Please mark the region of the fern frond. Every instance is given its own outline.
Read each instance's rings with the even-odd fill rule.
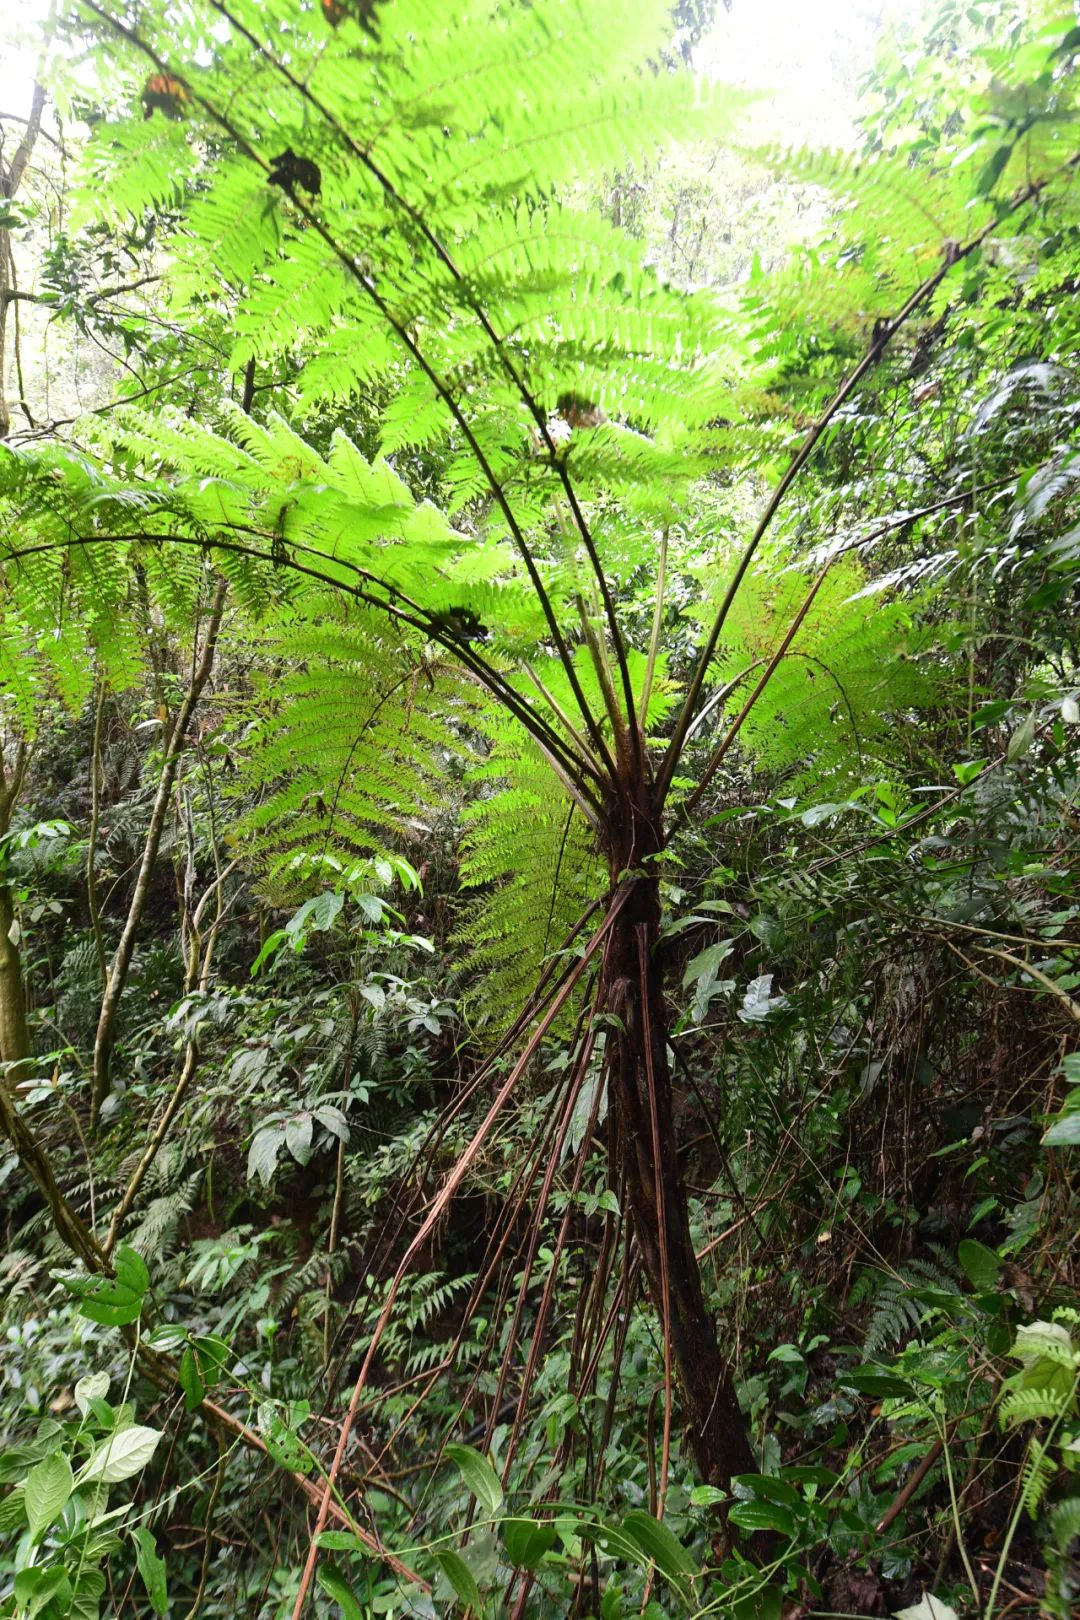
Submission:
[[[521,1003],[549,951],[556,949],[591,899],[599,893],[605,876],[590,834],[568,795],[560,791],[539,751],[512,723],[488,722],[494,740],[490,755],[470,773],[474,783],[493,782],[494,790],[482,791],[462,813],[465,832],[461,875],[468,899],[465,917],[454,933],[464,952],[464,969],[483,983],[477,1018],[479,1025],[499,1024]]]
[[[1000,1402],[999,1419],[1002,1427],[1017,1423],[1021,1423],[1062,1416],[1070,1404],[1067,1395],[1050,1388],[1024,1388],[1014,1390]]]
[[[1057,1471],[1057,1462],[1050,1449],[1037,1439],[1033,1439],[1021,1474],[1021,1502],[1029,1517],[1034,1518]]]
[[[1070,1546],[1080,1535],[1080,1497],[1071,1497],[1056,1504],[1050,1514],[1049,1523],[1051,1538],[1057,1551],[1063,1554],[1067,1552]]]
[[[913,629],[911,603],[859,597],[864,578],[853,558],[834,563],[809,612],[741,731],[742,744],[769,770],[791,774],[796,785],[810,768],[817,785],[833,780],[855,786],[868,768],[899,757],[903,714],[932,704],[940,687],[930,658],[920,657],[921,639]],[[807,593],[809,582],[804,574],[759,571],[749,575],[726,623],[716,678],[721,683],[769,661]],[[749,683],[736,686],[723,708],[730,714],[739,712]],[[708,603],[698,611],[705,620],[713,609]]]

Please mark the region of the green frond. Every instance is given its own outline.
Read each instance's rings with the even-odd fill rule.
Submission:
[[[815,782],[857,786],[866,772],[903,756],[903,715],[933,703],[939,688],[934,668],[913,625],[911,603],[859,595],[865,579],[853,558],[834,562],[806,617],[740,731],[741,744],[768,770],[791,774],[795,785],[811,770]],[[805,573],[770,569],[749,574],[726,623],[715,679],[721,685],[743,675],[723,707],[728,717],[738,713],[762,671],[777,650],[813,582]]]
[[[462,813],[465,834],[460,873],[466,896],[465,916],[454,933],[463,950],[465,970],[483,983],[477,1024],[499,1027],[523,1002],[548,954],[557,948],[590,901],[602,891],[606,875],[588,828],[535,746],[512,723],[489,720],[486,727],[494,740],[489,756],[469,773],[471,781],[484,787]]]
[[[258,803],[239,820],[236,836],[252,860],[265,871],[272,891],[281,904],[303,893],[307,879],[294,858],[312,850],[346,864],[357,855],[413,845],[418,807],[432,813],[448,794],[443,768],[447,756],[467,749],[462,737],[476,721],[477,695],[452,669],[407,655],[401,645],[386,639],[385,622],[371,613],[339,613],[283,626],[275,635],[270,650],[277,668],[255,692],[253,711],[257,717],[247,740],[240,792],[258,791]]]
[[[1080,1537],[1080,1497],[1071,1497],[1056,1504],[1051,1511],[1049,1520],[1051,1537],[1055,1547],[1061,1553],[1065,1553],[1073,1541]]]
[[[874,1302],[864,1341],[864,1348],[869,1355],[899,1345],[904,1339],[919,1335],[929,1308],[920,1291],[928,1288],[941,1293],[960,1295],[960,1281],[954,1264],[945,1254],[937,1254],[934,1259],[916,1258],[898,1267],[891,1274],[881,1274],[871,1271],[864,1272],[853,1287],[850,1298],[852,1304],[872,1298]]]
[[[1035,1518],[1058,1469],[1057,1458],[1050,1448],[1033,1438],[1023,1468],[1021,1478],[1021,1502],[1029,1517]]]
[[[1066,1393],[1047,1387],[1015,1389],[1000,1402],[999,1419],[1002,1426],[1030,1422],[1046,1418],[1055,1418],[1063,1415],[1070,1403]]]

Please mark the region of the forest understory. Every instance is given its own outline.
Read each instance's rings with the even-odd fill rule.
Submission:
[[[792,2],[606,0],[184,0],[28,2],[7,29],[0,100],[0,1620],[370,1620],[370,1616],[596,1620],[1069,1620],[1080,1612],[1080,443],[1080,18],[1063,0],[945,0],[818,17],[820,40]]]

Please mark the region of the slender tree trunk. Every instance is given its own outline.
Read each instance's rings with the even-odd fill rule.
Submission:
[[[94,1047],[90,1117],[91,1129],[96,1128],[110,1085],[110,1073],[119,1006],[146,905],[180,758],[186,746],[189,723],[211,672],[227,589],[226,580],[217,580],[202,651],[166,743],[164,758],[138,873],[124,926],[110,968],[102,999]]]
[[[726,1488],[734,1474],[758,1472],[727,1364],[719,1348],[715,1325],[708,1311],[692,1240],[672,1114],[672,1090],[668,1054],[668,1017],[655,955],[660,933],[660,901],[654,857],[660,852],[659,818],[653,814],[648,786],[642,788],[609,853],[613,884],[621,874],[635,873],[633,893],[612,928],[604,968],[606,994],[602,1004],[613,1017],[606,1044],[613,1157],[620,1173],[653,1304],[662,1316],[682,1398],[682,1417],[701,1480]]]
[[[0,1061],[4,1066],[4,1080],[10,1087],[18,1078],[20,1069],[30,1057],[30,1044],[26,1012],[26,1004],[21,955],[13,937],[15,914],[11,889],[5,880],[2,855],[0,855]]]
[[[97,844],[99,831],[102,788],[102,726],[107,688],[103,674],[98,680],[90,766],[91,778],[91,809],[86,862],[86,883],[87,905],[98,965],[101,987],[103,992],[108,983],[108,968],[97,894],[96,873]]]
[[[7,335],[9,311],[16,295],[14,262],[11,245],[10,229],[0,229],[0,440],[8,436],[11,424],[6,395]],[[0,199],[11,199],[15,197],[31,158],[40,130],[45,101],[43,70],[39,69],[38,79],[34,85],[30,115],[25,132],[9,165],[0,164]]]
[[[25,985],[21,955],[17,941],[16,922],[13,892],[7,878],[7,848],[0,843],[0,1062],[4,1066],[0,1084],[13,1088],[32,1053],[27,1020]],[[25,742],[20,742],[11,770],[6,770],[0,743],[0,839],[8,833],[13,810],[19,794],[29,756],[29,749]]]

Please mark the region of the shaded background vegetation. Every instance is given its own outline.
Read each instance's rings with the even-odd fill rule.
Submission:
[[[757,1469],[728,1492],[699,1477],[677,1393],[667,1462],[664,1334],[619,1202],[601,1061],[612,1011],[557,1021],[407,1271],[380,1341],[338,1478],[352,1527],[334,1520],[311,1601],[346,1613],[883,1615],[933,1596],[961,1613],[1069,1615],[1080,1591],[1077,1557],[1077,881],[1077,221],[1070,179],[1008,214],[1048,153],[1067,163],[1077,35],[1067,8],[949,7],[887,39],[863,94],[856,150],[834,157],[749,150],[729,109],[723,141],[686,141],[662,163],[598,164],[591,206],[708,308],[727,371],[706,460],[675,499],[656,470],[631,542],[632,487],[590,486],[631,646],[649,646],[661,544],[668,576],[646,734],[662,746],[736,557],[793,447],[915,286],[999,209],[1003,224],[942,281],[829,424],[737,598],[682,760],[659,883],[675,1138],[709,1310],[745,1416]],[[5,251],[30,262],[55,345],[90,342],[124,358],[117,393],[154,413],[69,422],[5,364],[13,455],[6,454],[0,890],[9,1028],[18,981],[27,1043],[6,1048],[0,1411],[4,1613],[289,1614],[343,1415],[401,1258],[512,1064],[501,1036],[609,877],[594,838],[525,736],[462,676],[450,644],[328,601],[314,614],[280,565],[235,575],[218,624],[203,555],[147,545],[116,588],[59,569],[42,596],[16,546],[169,470],[218,476],[183,439],[249,417],[268,483],[345,432],[368,459],[390,448],[396,478],[480,537],[492,506],[451,442],[417,432],[415,376],[363,373],[364,333],[329,344],[267,296],[262,316],[205,275],[217,196],[203,172],[176,177],[185,120],[140,115],[141,76],[82,11],[59,22],[54,138],[89,112],[107,133],[70,136],[80,191],[47,139],[1,221]],[[91,1528],[72,1507],[34,1539],[26,1474],[63,1448],[93,1458],[133,1417],[163,1437],[116,1486],[131,1512]],[[65,1206],[100,1237],[123,1238],[153,1365],[112,1297],[89,1301],[47,1188],[30,1176],[19,1120],[44,1152]],[[506,659],[543,638],[527,601],[483,597],[475,628],[452,593],[426,627]],[[105,1085],[96,1085],[103,996],[126,927],[133,934]],[[658,81],[714,38],[708,7],[680,10]],[[813,609],[738,734],[724,735],[812,589]],[[556,1143],[563,1079],[591,1040],[580,1086]],[[93,38],[98,89],[73,89],[71,59]],[[68,1591],[16,1579],[32,1567],[68,1570]],[[373,1543],[421,1571],[431,1592],[395,1573]],[[380,8],[359,9],[360,49]],[[170,20],[130,18],[160,40]]]

